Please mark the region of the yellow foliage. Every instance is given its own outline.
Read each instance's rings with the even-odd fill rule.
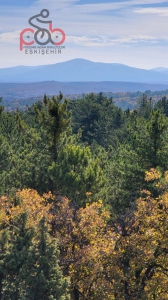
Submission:
[[[151,168],[150,171],[146,171],[145,174],[145,180],[148,181],[153,181],[157,179],[160,179],[161,177],[161,173],[155,169],[153,168]]]
[[[0,227],[6,225],[16,219],[19,214],[26,212],[28,216],[27,227],[37,227],[39,220],[44,216],[46,216],[51,226],[52,236],[57,238],[60,251],[60,264],[66,273],[71,276],[72,285],[78,289],[84,299],[95,300],[103,300],[125,299],[127,293],[132,300],[143,299],[149,299],[168,300],[167,288],[168,284],[168,261],[167,257],[168,249],[168,192],[164,191],[158,198],[153,198],[151,193],[146,190],[142,190],[142,195],[137,201],[135,210],[120,218],[113,225],[109,225],[110,215],[108,211],[104,208],[102,200],[91,204],[88,203],[85,208],[78,208],[65,197],[61,197],[54,199],[51,193],[46,194],[41,197],[35,190],[25,189],[27,190],[18,191],[15,198],[0,197]],[[160,187],[161,174],[152,168],[146,175],[146,181],[157,180]],[[164,180],[168,183],[168,173],[166,171]],[[48,204],[49,200],[54,200],[52,205]],[[88,191],[87,196],[92,195]]]
[[[51,198],[51,194],[46,194],[42,198],[37,192],[37,191],[30,189],[25,189],[17,192],[15,197],[13,198],[1,197],[0,200],[0,225],[4,224],[8,224],[17,218],[17,216],[18,216],[23,213],[27,213],[28,218],[27,221],[27,227],[37,227],[37,223],[38,224],[40,219],[44,216],[48,218],[49,219],[51,218],[50,211],[51,206],[47,202],[47,198]]]

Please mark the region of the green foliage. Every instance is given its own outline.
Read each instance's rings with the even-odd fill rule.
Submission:
[[[11,179],[10,172],[10,168],[13,163],[13,155],[11,147],[4,137],[2,136],[4,135],[0,135],[0,193],[2,194],[6,192],[10,183]]]
[[[10,300],[22,299],[21,294],[22,289],[24,285],[24,281],[25,279],[22,275],[22,270],[27,268],[26,263],[27,258],[30,246],[32,242],[33,234],[33,230],[26,230],[26,218],[27,218],[26,214],[22,214],[18,219],[12,226],[8,233],[10,237],[10,242],[4,252],[3,265],[1,261],[2,266],[2,270],[3,276],[1,294],[1,299],[7,300],[12,299]]]
[[[69,107],[72,111],[72,124],[73,132],[77,133],[78,129],[82,129],[82,141],[88,143],[90,146],[94,140],[100,145],[106,148],[110,145],[115,145],[118,139],[122,139],[121,129],[125,123],[125,115],[122,110],[116,107],[113,102],[112,98],[108,99],[101,93],[98,95],[92,93],[85,96],[85,98],[75,101],[70,101]]]
[[[2,111],[0,122],[0,141],[1,145],[0,152],[0,190],[1,194],[9,194],[13,190],[28,188],[36,189],[40,193],[51,191],[68,197],[79,205],[83,205],[88,201],[87,192],[92,193],[92,201],[100,198],[117,211],[124,211],[132,205],[140,189],[147,188],[144,178],[145,171],[153,167],[159,167],[166,171],[168,162],[167,155],[167,120],[162,111],[156,110],[157,104],[153,111],[154,102],[145,95],[139,100],[139,109],[132,112],[128,110],[124,112],[115,106],[112,99],[108,99],[101,93],[97,95],[92,93],[79,100],[67,102],[61,93],[56,97],[49,98],[44,96],[43,102],[38,102],[23,112],[8,112]],[[162,104],[166,107],[165,98]],[[72,111],[72,120],[69,119]],[[129,185],[130,180],[134,185]]]
[[[149,118],[151,111],[154,106],[154,103],[151,97],[148,100],[147,95],[143,94],[143,96],[142,97],[138,99],[138,114],[139,116],[144,118],[147,119]]]
[[[158,101],[155,108],[158,109],[160,109],[164,115],[165,114],[168,118],[168,99],[167,101],[166,96],[164,96],[161,98],[162,99]]]
[[[120,145],[117,150],[113,152],[111,157],[106,167],[107,184],[106,187],[108,196],[108,200],[113,210],[117,215],[125,212],[129,207],[129,209],[135,204],[135,200],[139,195],[140,189],[144,187],[144,174],[145,170],[143,168],[139,157],[137,153],[128,145],[123,145],[125,146]]]
[[[49,169],[52,179],[55,185],[55,189],[58,193],[69,197],[73,201],[79,204],[83,204],[87,198],[86,193],[91,192],[95,197],[99,189],[104,185],[103,170],[101,169],[99,160],[93,157],[89,147],[82,147],[78,145],[69,144],[64,146],[60,150],[58,157],[57,163],[53,163]]]
[[[167,134],[168,124],[167,120],[159,110],[155,111],[152,111],[150,119],[148,124],[148,128],[150,137],[151,147],[152,165],[153,167],[160,166],[166,166],[167,168],[167,159],[165,155],[165,151],[167,154],[167,144],[168,138]],[[163,160],[163,155],[165,156],[164,158]]]
[[[0,116],[2,112],[3,112],[4,108],[5,107],[0,105]],[[0,97],[0,104],[2,101],[2,97]]]
[[[37,299],[46,300],[70,300],[68,293],[69,284],[68,279],[64,279],[62,273],[58,264],[58,260],[59,252],[57,248],[57,244],[55,239],[51,239],[48,233],[48,228],[44,217],[39,224],[39,229],[37,235],[36,240],[31,247],[27,257],[27,268],[22,269],[21,279],[25,277],[25,281],[21,295],[21,299],[25,298],[30,299],[39,300]]]
[[[63,98],[63,96],[60,92],[59,96],[55,97],[53,96],[50,100],[45,94],[43,101],[43,105],[41,110],[38,109],[37,105],[34,105],[35,112],[37,116],[40,119],[41,125],[45,127],[47,141],[49,145],[49,149],[51,150],[53,157],[54,162],[56,162],[58,154],[58,143],[60,139],[61,134],[66,130],[70,121],[69,115],[67,111],[67,100],[65,100],[62,104]]]
[[[26,213],[22,213],[19,217],[15,219],[12,226],[8,230],[2,231],[1,238],[0,274],[1,300],[15,300],[30,299],[35,300],[39,299],[50,300],[70,300],[68,293],[69,284],[68,279],[64,279],[58,263],[59,252],[57,248],[57,242],[49,237],[48,230],[45,219],[41,219],[38,231],[35,229],[27,227],[27,217]]]
[[[1,194],[8,193],[10,192],[11,188],[21,189],[27,187],[36,189],[41,193],[49,190],[53,191],[53,183],[50,178],[48,172],[48,167],[52,161],[56,161],[58,153],[58,147],[62,133],[65,132],[70,120],[67,110],[67,101],[63,101],[61,93],[58,97],[53,97],[51,100],[45,96],[43,103],[38,103],[23,113],[17,112],[6,113],[2,111],[0,122],[0,127],[2,138],[0,138],[0,143],[2,143],[1,152],[1,164],[3,164],[2,171],[2,180],[0,176],[1,186]],[[9,161],[5,163],[4,150],[6,151],[6,158]],[[7,141],[11,142],[9,147]]]
[[[166,300],[167,266],[166,260],[167,238],[166,216],[167,210],[167,171],[164,176],[160,175],[168,169],[168,135],[167,100],[163,97],[155,106],[147,90],[148,96],[143,95],[136,110],[132,111],[123,111],[115,106],[112,99],[108,99],[101,93],[97,95],[92,93],[76,101],[63,100],[63,94],[50,98],[44,97],[43,102],[38,102],[24,111],[6,112],[0,105],[0,197],[0,245],[0,299],[7,300],[39,299],[44,300],[69,300],[69,289],[73,300],[92,300],[149,299]]]

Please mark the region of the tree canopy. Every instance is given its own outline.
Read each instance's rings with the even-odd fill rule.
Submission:
[[[67,101],[61,93],[50,98],[45,95],[43,101],[36,103],[22,111],[8,111],[0,105],[0,299],[5,300],[41,299],[48,300],[138,300],[168,300],[167,288],[168,278],[168,224],[167,220],[168,206],[168,136],[167,102],[165,97],[156,103],[145,94],[140,98],[136,109],[124,111],[115,105],[112,98],[107,98],[101,93],[84,95],[82,99]]]

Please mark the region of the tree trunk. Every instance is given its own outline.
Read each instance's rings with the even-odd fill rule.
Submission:
[[[73,292],[74,300],[79,300],[79,293],[78,289],[74,288]]]

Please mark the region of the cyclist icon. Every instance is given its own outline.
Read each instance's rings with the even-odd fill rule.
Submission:
[[[31,26],[37,29],[39,29],[35,32],[34,37],[34,39],[37,44],[42,45],[46,45],[50,42],[54,45],[61,45],[65,40],[65,35],[64,31],[59,28],[56,28],[52,29],[52,21],[47,21],[39,19],[39,17],[46,19],[50,14],[48,10],[46,9],[42,9],[44,10],[41,10],[40,14],[35,15],[28,20],[30,21],[28,21]],[[56,32],[56,31],[60,33],[61,33],[62,37],[61,41],[57,42],[55,42],[52,40],[51,33]],[[35,18],[39,23],[45,24],[49,24],[49,30],[36,25],[32,22]],[[40,33],[40,38],[43,39],[43,37],[47,35],[47,40],[45,41],[39,41],[39,35]]]
[[[34,16],[29,19],[29,21],[28,21],[31,26],[37,28],[35,29],[39,29],[35,32],[34,38],[36,43],[40,45],[45,45],[49,43],[50,42],[52,42],[51,35],[50,31],[46,30],[48,29],[42,28],[32,23],[32,20],[37,19],[35,20],[39,22],[40,23],[47,24],[47,23],[49,24],[53,22],[51,21],[47,21],[41,20],[37,17],[47,18],[49,15],[49,11],[47,9],[43,9],[42,11],[41,9],[41,13]],[[41,34],[41,40],[44,37],[45,33],[48,35],[48,39],[47,40],[42,42],[38,40],[38,36],[40,32]]]
[[[37,29],[36,32],[34,29],[30,28],[25,28],[20,34],[20,51],[24,50],[23,49],[23,45],[27,46],[31,46],[32,45],[36,42],[38,44],[42,46],[49,44],[47,43],[52,43],[53,45],[58,46],[64,43],[66,37],[65,33],[62,29],[58,28],[52,28],[52,21],[46,20],[45,19],[49,17],[50,13],[47,9],[43,9],[39,14],[35,15],[28,20],[29,24],[33,27]],[[24,34],[27,34],[26,39],[30,38],[30,33],[34,34],[33,35],[33,40],[29,41],[26,41],[25,38]],[[56,40],[59,36],[60,37],[59,41],[53,41],[54,37],[54,36],[51,35],[56,32]],[[49,24],[49,30],[43,27],[42,26],[41,28],[42,24]],[[34,25],[34,21],[40,23],[39,26],[35,24]]]

